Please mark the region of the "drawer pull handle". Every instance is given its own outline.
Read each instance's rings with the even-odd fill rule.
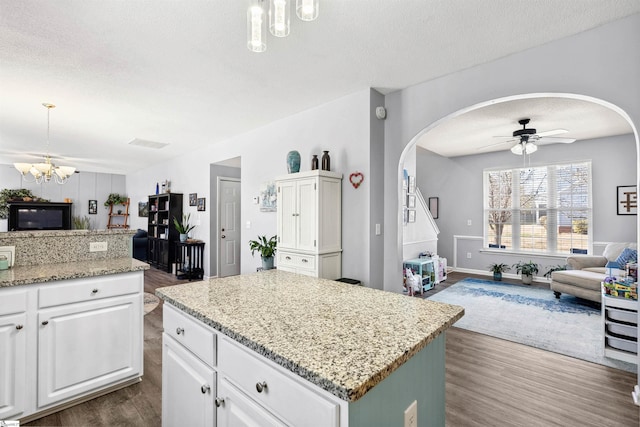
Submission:
[[[267,389],[267,384],[265,381],[261,382],[256,383],[256,389],[258,393],[260,393],[264,392],[262,391]]]
[[[308,261],[308,260],[303,258],[302,261],[303,263],[307,263]]]
[[[16,329],[19,330],[23,329],[23,325],[16,325]]]
[[[184,334],[184,329],[179,327],[176,330],[176,334],[179,335]]]
[[[206,394],[211,389],[209,385],[207,384],[201,386],[201,390],[202,394]]]
[[[42,321],[41,325],[42,324],[44,326],[48,325],[49,321],[48,320]]]
[[[290,256],[286,256],[285,259],[287,260],[291,260],[291,257]]]
[[[94,294],[98,293],[98,289],[93,289],[92,292]]]
[[[220,398],[216,398],[215,401],[215,406],[219,408],[220,407],[224,405],[225,400]]]

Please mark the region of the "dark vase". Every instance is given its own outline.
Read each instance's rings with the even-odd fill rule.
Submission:
[[[311,170],[317,170],[319,167],[319,161],[317,157],[317,155],[313,155],[311,163]]]
[[[330,171],[330,157],[328,153],[330,153],[327,151],[323,151],[322,162],[322,170],[329,171]]]
[[[294,150],[295,151],[290,151],[287,155],[287,163],[288,173],[295,173],[299,172],[300,168],[300,162],[301,158],[299,152]]]
[[[493,276],[494,281],[501,281],[502,279],[502,273],[500,272],[495,272],[494,271]]]

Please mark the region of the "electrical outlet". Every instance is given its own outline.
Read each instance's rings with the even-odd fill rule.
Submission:
[[[404,412],[404,427],[418,427],[417,414],[417,401],[414,400]]]
[[[90,249],[89,247],[90,252],[98,252],[107,251],[107,242],[105,241],[103,242],[90,242]]]
[[[469,219],[467,221],[467,226],[471,226],[472,225],[472,221],[473,220]]]
[[[471,259],[472,258],[472,254],[471,252],[467,252],[467,259]]]

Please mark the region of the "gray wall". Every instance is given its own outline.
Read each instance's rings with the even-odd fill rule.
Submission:
[[[478,239],[458,239],[457,268],[487,271],[487,266],[494,262],[503,262],[510,265],[522,259],[523,255],[511,255],[500,258],[494,254],[479,252],[483,245],[483,169],[502,167],[521,167],[523,158],[507,151],[452,158],[445,158],[422,148],[417,148],[417,182],[426,197],[435,196],[440,198],[440,215],[436,222],[440,230],[438,252],[452,263],[454,259],[454,235],[480,238]],[[634,184],[637,180],[635,156],[635,141],[632,134],[615,137],[543,146],[530,157],[530,166],[584,160],[592,160],[593,222],[593,242],[635,241],[637,233],[636,216],[616,214],[616,186]],[[564,264],[565,256],[554,258],[541,258],[541,275],[549,265]],[[467,251],[472,253],[472,259],[465,258]],[[466,225],[468,220],[472,222],[471,226]]]
[[[237,178],[240,179],[241,175],[241,169],[239,168],[212,164],[210,167],[210,197],[209,195],[210,226],[211,234],[209,242],[210,250],[210,267],[211,265],[209,276],[217,276],[217,263],[218,249],[217,245],[219,228],[217,226],[218,215],[217,204],[217,177]]]
[[[461,110],[497,99],[518,95],[551,93],[584,95],[606,101],[620,108],[630,119],[636,129],[640,124],[640,61],[638,52],[630,47],[640,45],[640,13],[630,17],[554,42],[396,92],[387,95],[385,101],[388,113],[385,129],[385,289],[396,292],[401,291],[401,252],[402,242],[399,197],[401,189],[399,167],[405,149],[421,131],[436,125],[438,121]],[[635,157],[636,165],[640,159],[637,149],[628,156]],[[448,206],[442,205],[444,215]]]
[[[121,175],[87,172],[77,173],[70,177],[68,182],[62,185],[53,182],[40,184],[30,183],[25,182],[18,171],[11,165],[0,164],[0,189],[18,189],[23,188],[31,190],[34,196],[50,200],[52,202],[63,202],[66,197],[73,201],[72,216],[89,216],[91,229],[106,229],[108,218],[108,208],[102,206],[110,193],[126,194],[126,175]],[[98,204],[97,215],[88,215],[88,200],[97,200]],[[138,208],[137,203],[132,200],[130,208],[130,219],[137,216]],[[6,231],[6,220],[0,220],[0,231]]]
[[[376,106],[384,106],[384,96],[375,90],[371,90],[370,107],[370,177],[364,177],[372,182],[370,186],[369,233],[370,238],[369,251],[369,286],[378,289],[384,289],[384,219],[384,194],[381,190],[384,186],[384,120],[377,119],[375,113]],[[376,224],[380,224],[380,235],[375,234]],[[343,212],[343,216],[350,213]]]

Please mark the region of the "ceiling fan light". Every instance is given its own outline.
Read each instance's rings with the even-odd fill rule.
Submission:
[[[528,141],[525,145],[524,150],[526,154],[531,154],[535,152],[538,148],[536,144],[529,142]]]
[[[514,154],[519,155],[523,155],[523,151],[522,144],[520,143],[518,143],[511,148],[511,152]]]
[[[296,0],[296,13],[299,19],[303,21],[312,21],[318,18],[319,0]]]

